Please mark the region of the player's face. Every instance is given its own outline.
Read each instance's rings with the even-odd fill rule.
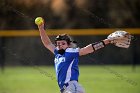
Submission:
[[[61,41],[56,41],[56,46],[58,47],[59,51],[60,49],[64,49],[64,50],[69,47],[69,46],[65,40],[59,40]]]

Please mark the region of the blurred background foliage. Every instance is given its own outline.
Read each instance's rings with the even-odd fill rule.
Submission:
[[[46,21],[47,27],[50,28],[109,28],[107,27],[114,28],[114,27],[121,28],[136,28],[140,27],[140,17],[139,19],[140,13],[139,14],[140,5],[140,1],[138,0],[1,0],[0,6],[1,8],[0,13],[1,11],[0,18],[1,22],[0,27],[0,29],[35,29],[34,20],[37,16],[43,16]]]

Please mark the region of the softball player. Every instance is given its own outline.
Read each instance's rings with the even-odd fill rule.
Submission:
[[[55,45],[53,44],[52,43],[49,38],[45,31],[44,27],[44,23],[42,24],[38,26],[40,33],[41,39],[45,47],[47,48],[54,54],[55,58],[54,60],[56,73],[58,85],[59,85],[61,93],[85,93],[84,89],[83,88],[78,82],[79,72],[78,64],[79,60],[79,56],[85,55],[93,52],[104,47],[111,42],[107,39],[100,41],[99,42],[90,44],[85,47],[81,48],[75,47],[75,44],[71,41],[70,37],[66,34],[62,34],[58,35],[55,39]]]

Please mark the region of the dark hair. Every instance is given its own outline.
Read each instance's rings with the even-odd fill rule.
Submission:
[[[72,42],[70,36],[69,36],[66,34],[58,34],[60,35],[56,36],[55,41],[56,44],[56,41],[65,40],[69,46],[71,42]]]

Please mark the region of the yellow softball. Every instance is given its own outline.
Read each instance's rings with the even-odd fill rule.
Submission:
[[[44,23],[44,19],[41,17],[37,17],[35,20],[35,24],[38,25],[40,25]]]

